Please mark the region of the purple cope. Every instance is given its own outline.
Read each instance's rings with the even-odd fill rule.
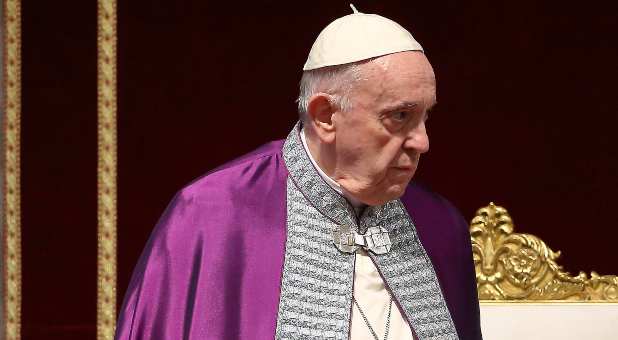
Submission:
[[[121,309],[115,338],[125,340],[149,339],[153,340],[174,339],[273,339],[275,334],[286,239],[286,181],[288,173],[282,154],[283,140],[269,143],[200,177],[180,191],[168,206],[153,232],[135,269]],[[460,339],[465,340],[481,340],[479,309],[468,225],[459,213],[447,200],[417,184],[411,182],[401,199],[415,225],[420,239],[433,265]]]

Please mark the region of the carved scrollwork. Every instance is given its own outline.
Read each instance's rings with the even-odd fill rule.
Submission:
[[[515,233],[513,222],[505,208],[491,204],[478,210],[471,223],[470,229],[479,297],[482,300],[560,300],[583,301],[618,301],[618,276],[613,275],[601,276],[594,272],[588,277],[583,271],[573,277],[555,262],[561,252],[554,252],[540,239],[534,235]]]

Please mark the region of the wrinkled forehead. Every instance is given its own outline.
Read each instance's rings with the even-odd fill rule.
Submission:
[[[357,93],[367,95],[366,100],[382,100],[421,101],[426,105],[432,106],[435,101],[435,77],[433,69],[426,57],[422,52],[402,52],[379,57],[363,65],[361,81],[358,84]]]

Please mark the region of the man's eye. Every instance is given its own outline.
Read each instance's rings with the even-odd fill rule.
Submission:
[[[391,114],[391,118],[397,121],[403,121],[407,118],[408,114],[407,112],[403,111],[398,111],[400,112],[395,112]]]

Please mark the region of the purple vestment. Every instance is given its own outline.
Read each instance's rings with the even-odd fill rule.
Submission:
[[[167,209],[150,238],[133,274],[119,318],[116,339],[273,339],[275,335],[286,240],[286,181],[288,173],[282,154],[282,140],[268,144],[203,176],[179,192]],[[416,185],[410,185],[401,199],[413,220],[422,243],[431,259],[459,337],[463,340],[481,340],[479,311],[470,241],[467,225],[456,209],[441,197]]]

